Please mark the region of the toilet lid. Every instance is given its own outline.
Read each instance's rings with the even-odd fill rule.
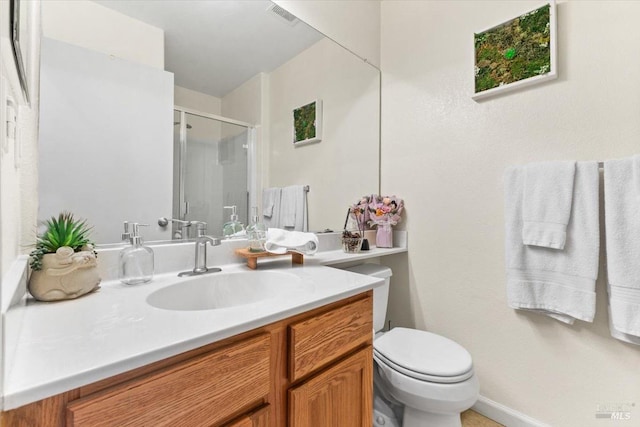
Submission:
[[[374,352],[379,360],[398,371],[414,378],[433,382],[450,383],[464,381],[473,375],[471,356],[466,349],[450,339],[429,332],[404,328],[395,328],[374,340]]]

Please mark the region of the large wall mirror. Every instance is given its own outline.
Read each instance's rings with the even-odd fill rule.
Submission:
[[[379,191],[379,155],[380,71],[269,1],[171,0],[51,0],[43,2],[42,17],[43,26],[39,158],[40,220],[68,209],[94,226],[93,238],[100,244],[120,242],[123,221],[146,223],[151,226],[143,232],[147,241],[187,238],[177,225],[159,226],[160,217],[206,221],[209,225],[208,234],[220,236],[223,222],[229,217],[223,206],[236,205],[242,222],[247,224],[250,206],[261,206],[263,189],[308,186],[306,197],[308,225],[310,231],[341,230],[348,206],[364,195]],[[322,116],[320,141],[304,145],[294,144],[294,110],[318,100]]]

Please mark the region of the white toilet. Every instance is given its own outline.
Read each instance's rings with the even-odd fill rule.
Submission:
[[[395,427],[461,427],[460,413],[469,408],[476,402],[479,390],[479,382],[474,374],[471,355],[462,346],[447,338],[428,332],[398,327],[386,332],[381,332],[384,326],[388,297],[390,278],[393,272],[388,267],[372,264],[362,264],[345,270],[385,279],[384,285],[374,289],[374,327],[376,333],[374,343],[374,426]]]

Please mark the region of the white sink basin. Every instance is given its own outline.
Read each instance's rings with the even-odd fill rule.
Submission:
[[[188,311],[221,309],[242,306],[311,291],[314,286],[303,283],[299,277],[290,273],[277,271],[250,271],[252,272],[213,273],[191,278],[168,286],[153,292],[147,298],[147,303],[154,307],[162,309]]]

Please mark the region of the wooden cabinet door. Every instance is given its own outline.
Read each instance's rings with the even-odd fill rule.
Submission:
[[[301,385],[289,390],[289,427],[370,427],[372,423],[373,388],[372,373],[372,347],[368,346],[349,357],[313,377]]]

